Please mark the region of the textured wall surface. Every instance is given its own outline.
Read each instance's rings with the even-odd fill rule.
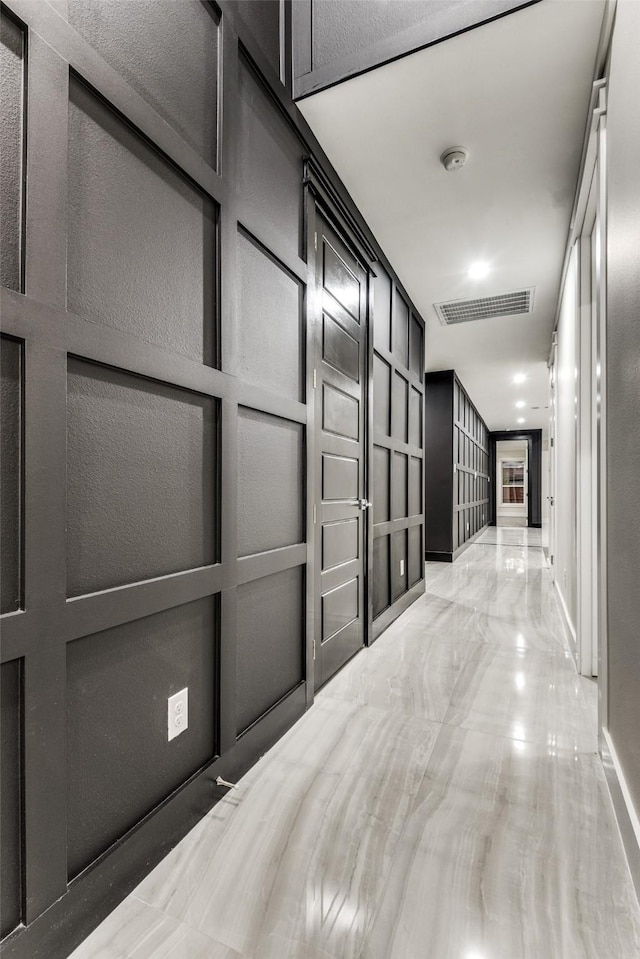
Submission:
[[[609,728],[637,811],[640,811],[640,644],[637,633],[640,620],[639,574],[640,566],[640,513],[637,505],[640,470],[640,114],[637,103],[640,86],[640,59],[637,52],[640,33],[640,3],[620,3],[617,9],[613,43],[608,118],[608,211],[607,402],[608,566]]]

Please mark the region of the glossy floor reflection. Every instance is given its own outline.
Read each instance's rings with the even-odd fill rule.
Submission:
[[[579,678],[566,648],[539,537],[534,530],[488,530],[454,565],[426,564],[426,593],[369,650],[356,657],[320,694],[311,710],[241,781],[73,955],[73,959],[403,959],[638,959],[640,955],[640,911],[629,876],[596,750],[595,685]]]

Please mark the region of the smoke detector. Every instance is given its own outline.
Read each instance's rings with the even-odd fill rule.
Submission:
[[[454,146],[446,149],[440,156],[440,161],[447,172],[453,172],[462,168],[465,164],[469,156],[469,152],[466,148],[459,146]]]

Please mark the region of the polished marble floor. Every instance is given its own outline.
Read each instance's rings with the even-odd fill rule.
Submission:
[[[317,697],[314,706],[73,954],[73,959],[524,959],[640,959],[640,910],[626,866],[596,747],[596,685],[578,677],[566,647],[539,535],[526,529],[489,529],[454,565],[426,564],[426,593],[367,651],[356,657]]]

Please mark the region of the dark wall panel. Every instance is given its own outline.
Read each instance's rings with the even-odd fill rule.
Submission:
[[[69,120],[68,249],[68,309],[146,341],[212,365],[215,357],[215,211],[213,202],[195,188],[80,83],[72,80],[70,87]]]
[[[22,837],[21,792],[21,680],[20,660],[3,663],[0,669],[0,845],[2,852],[0,859],[0,936],[3,937],[20,923],[22,910],[22,878],[21,857]]]
[[[209,597],[69,643],[67,651],[68,873],[75,875],[192,774],[214,756],[216,747],[217,679],[215,672],[217,619],[215,599]],[[188,686],[188,729],[171,741],[167,740],[168,697]]]
[[[303,379],[302,356],[304,341],[302,319],[302,290],[300,284],[241,232],[238,237],[238,323],[235,334],[236,341],[238,375],[247,381],[296,401],[302,401]]]
[[[373,596],[374,618],[389,606],[391,601],[390,586],[390,537],[386,535],[375,538],[373,546]]]
[[[425,358],[424,355],[424,334],[422,325],[412,313],[410,325],[410,370],[412,374],[421,379],[424,373]]]
[[[388,449],[374,445],[373,450],[372,480],[373,486],[373,519],[374,525],[379,523],[388,522],[391,517],[391,511],[390,492],[391,488],[390,459],[391,454]]]
[[[424,576],[424,550],[422,540],[422,526],[414,526],[408,529],[408,584],[410,588]]]
[[[405,454],[394,452],[392,458],[392,518],[395,519],[403,518],[408,516],[407,485],[408,481],[408,458]]]
[[[407,530],[401,530],[392,534],[391,578],[392,594],[392,601],[398,598],[408,589],[408,577],[407,562],[408,558],[407,541]]]
[[[409,309],[402,296],[396,290],[395,315],[394,342],[393,347],[396,358],[407,369],[409,365]]]
[[[373,417],[374,431],[385,436],[390,435],[391,423],[391,368],[384,360],[374,354],[373,369]]]
[[[389,276],[380,264],[376,264],[376,274],[374,281],[374,348],[389,351],[391,347],[391,282]]]
[[[357,459],[332,455],[324,453],[322,457],[322,500],[354,499],[358,497],[359,485],[359,465]]]
[[[102,0],[68,0],[68,21],[132,87],[212,166],[216,166],[217,145],[218,55],[218,20],[212,5],[195,0],[181,0],[180,4],[167,0],[136,0],[132,2],[106,2]]]
[[[21,597],[21,509],[22,385],[22,349],[18,342],[5,337],[0,337],[0,513],[2,534],[0,540],[0,612],[5,613],[19,608]]]
[[[0,281],[1,285],[17,291],[21,290],[21,252],[22,163],[24,35],[21,29],[3,12],[0,16],[0,151],[2,158],[0,166]]]
[[[409,411],[409,441],[414,447],[422,448],[423,444],[423,397],[421,393],[413,387],[410,388]]]
[[[280,74],[280,0],[224,0],[224,6],[233,8],[239,15],[242,21],[248,28],[264,56],[276,74]]]
[[[408,442],[408,384],[405,378],[396,372],[393,377],[392,396],[392,434],[395,440],[401,442]]]
[[[422,513],[422,490],[423,486],[422,477],[422,459],[412,456],[409,459],[409,515],[414,516]]]
[[[240,586],[238,590],[237,699],[237,733],[242,732],[303,679],[304,620],[304,604],[303,597],[304,583],[303,570],[297,567]]]
[[[238,553],[244,556],[298,543],[304,540],[304,517],[303,500],[304,482],[303,427],[299,424],[250,409],[241,408],[238,421]]]
[[[303,176],[301,144],[247,65],[241,59],[239,71],[239,114],[238,118],[239,142],[238,168],[236,172],[239,194],[246,203],[250,205],[260,226],[277,235],[284,249],[293,255],[299,255],[301,244],[302,207],[302,182]]]
[[[216,492],[218,409],[216,400],[71,358],[68,367],[67,429],[67,590],[70,597],[178,571],[216,562]]]

